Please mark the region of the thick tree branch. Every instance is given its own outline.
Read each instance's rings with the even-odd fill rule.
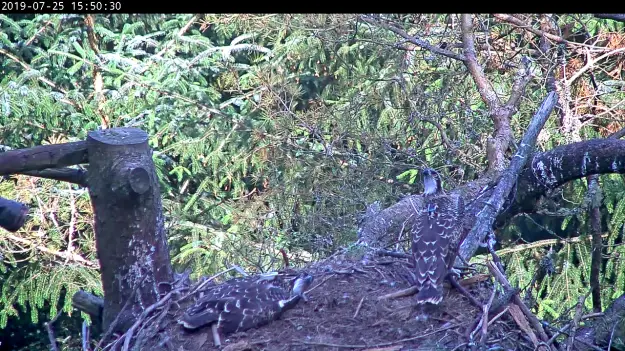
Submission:
[[[595,174],[614,173],[625,173],[625,140],[609,139],[597,139],[573,143],[557,147],[549,151],[535,154],[530,164],[519,176],[519,188],[524,190],[517,195],[517,209],[512,212],[532,212],[537,199],[548,191],[556,188],[568,182]]]
[[[482,67],[477,61],[477,57],[475,47],[472,22],[474,18],[469,14],[463,14],[461,17],[462,38],[464,46],[464,52],[466,59],[464,62],[468,69],[476,84],[481,97],[491,111],[495,110],[502,105],[490,83],[486,77]]]
[[[534,116],[522,141],[517,152],[513,158],[508,169],[504,171],[497,185],[483,209],[478,213],[476,222],[464,241],[460,248],[460,255],[467,261],[472,257],[480,244],[488,233],[492,230],[493,224],[497,215],[502,209],[505,199],[513,187],[518,176],[524,167],[530,154],[534,147],[537,137],[552,111],[557,101],[557,93],[551,92],[545,99]]]
[[[625,14],[595,14],[593,15],[597,18],[604,19],[609,19],[622,22],[625,22]]]
[[[527,85],[532,77],[529,71],[526,67],[522,67],[513,85],[509,99],[505,104],[501,102],[486,76],[483,69],[477,60],[475,45],[475,39],[473,33],[473,17],[469,14],[463,14],[461,17],[461,24],[462,38],[466,60],[464,61],[477,87],[479,93],[482,99],[489,108],[489,112],[494,124],[494,130],[493,137],[488,139],[487,155],[489,163],[489,169],[493,170],[502,171],[505,167],[505,154],[512,140],[512,132],[510,124],[511,117],[516,113],[517,107]]]
[[[49,168],[56,168],[80,164],[88,162],[86,145],[85,141],[58,144],[38,146],[26,149],[11,150],[0,154],[0,175],[4,175],[42,170]]]

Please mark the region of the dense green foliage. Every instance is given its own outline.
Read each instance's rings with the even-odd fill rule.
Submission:
[[[192,267],[194,277],[214,273],[236,263],[248,271],[275,269],[283,264],[280,250],[286,251],[293,265],[311,261],[355,240],[356,227],[367,204],[379,199],[387,207],[403,195],[420,191],[413,183],[416,167],[426,164],[442,170],[448,189],[473,179],[486,170],[486,142],[493,124],[463,63],[410,46],[388,30],[363,23],[354,15],[137,15],[94,15],[95,48],[88,38],[90,29],[83,15],[0,16],[0,147],[19,148],[84,139],[88,131],[103,127],[133,126],[148,131],[161,184],[173,262],[176,268]],[[16,234],[1,231],[0,329],[5,327],[9,317],[29,318],[37,324],[41,308],[53,317],[58,309],[72,313],[69,297],[79,288],[101,294],[93,239],[92,216],[87,191],[62,183],[16,175],[0,181],[0,196],[29,204],[33,213],[30,223]],[[557,273],[544,279],[538,306],[539,317],[557,318],[588,290],[590,241],[585,239],[556,247]],[[586,235],[588,223],[584,205],[587,187],[585,180],[569,183],[553,200],[573,214],[516,218],[504,231],[507,248],[527,240]],[[479,16],[481,39],[491,40],[504,49],[479,54],[497,94],[509,95],[516,72],[503,63],[516,63],[534,47],[539,38],[486,16]],[[603,295],[606,302],[625,291],[625,273],[618,258],[624,254],[621,243],[625,216],[624,178],[619,175],[602,175],[604,220],[608,229]],[[607,131],[617,127],[610,118],[624,98],[622,79],[611,73],[623,63],[617,55],[593,75],[601,95],[593,103],[611,112],[579,128],[581,139],[605,136]],[[388,17],[434,44],[455,42],[459,32],[452,15],[405,15]],[[537,60],[537,77],[528,87],[512,126],[517,141],[546,91],[544,82],[551,63]],[[609,48],[612,40],[622,40],[622,25],[588,16],[560,16],[557,24],[575,23],[573,30],[583,28]],[[536,271],[538,247],[504,255],[514,282],[525,287]],[[551,119],[541,134],[538,148],[544,150],[569,142],[573,137],[561,132],[555,117]],[[577,115],[596,113],[586,106],[591,84],[584,78],[572,86],[572,108]],[[570,52],[564,60],[573,70],[583,66],[579,53]],[[532,237],[520,227],[545,233]],[[82,257],[85,262],[67,257],[66,252]]]

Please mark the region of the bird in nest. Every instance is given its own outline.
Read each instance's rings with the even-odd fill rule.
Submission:
[[[246,330],[264,325],[278,319],[283,312],[295,306],[302,298],[307,302],[307,298],[304,293],[310,286],[313,280],[312,276],[305,272],[299,273],[295,278],[289,279],[275,272],[257,276],[232,279],[211,288],[190,307],[178,321],[186,330],[194,330],[209,325],[211,326],[214,342],[217,347],[221,345],[220,333],[225,335]]]
[[[422,205],[416,209],[416,213],[411,232],[412,240],[412,255],[416,271],[415,284],[418,289],[416,297],[416,302],[421,305],[428,303],[436,305],[443,300],[443,283],[454,263],[458,248],[462,239],[462,232],[461,219],[463,215],[464,205],[462,197],[456,194],[446,194],[441,185],[441,177],[434,169],[426,168],[422,171],[424,190]]]

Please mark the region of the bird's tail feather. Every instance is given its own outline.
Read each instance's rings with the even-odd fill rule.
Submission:
[[[430,284],[427,284],[417,293],[416,298],[418,304],[424,304],[426,303],[437,304],[441,302],[443,298],[443,295],[441,290]]]

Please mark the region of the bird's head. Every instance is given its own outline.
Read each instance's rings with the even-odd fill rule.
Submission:
[[[423,176],[424,192],[425,195],[430,195],[438,193],[442,191],[441,181],[440,176],[436,170],[429,168],[425,168],[422,172]]]
[[[304,297],[304,293],[311,285],[314,279],[313,276],[305,272],[300,272],[294,281],[291,293],[292,296],[300,296]]]

